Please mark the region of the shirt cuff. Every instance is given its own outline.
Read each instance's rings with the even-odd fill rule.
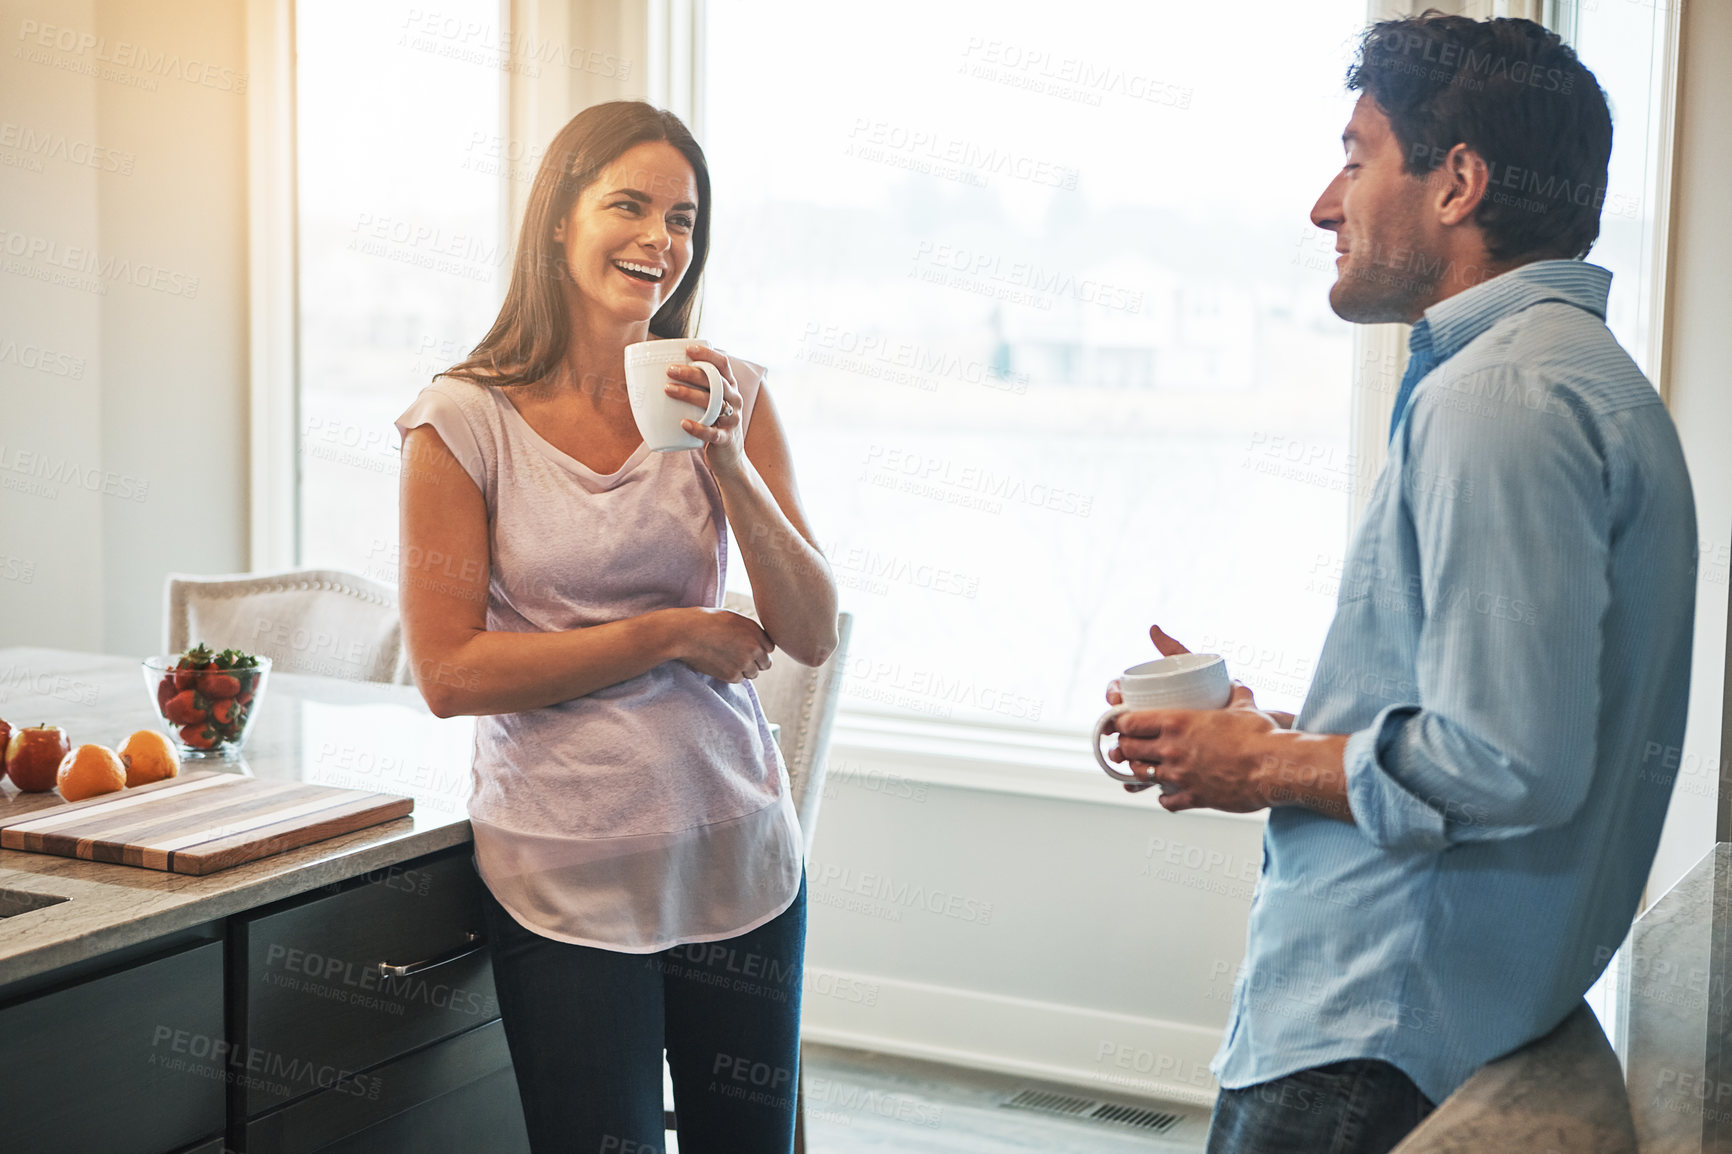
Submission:
[[[1403,786],[1392,773],[1392,752],[1405,725],[1413,721],[1419,709],[1409,704],[1386,707],[1369,726],[1350,735],[1343,757],[1349,806],[1357,824],[1379,848],[1419,851],[1439,850],[1450,844],[1444,815]]]

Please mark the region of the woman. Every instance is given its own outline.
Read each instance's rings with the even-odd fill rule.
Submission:
[[[703,153],[677,117],[638,102],[611,102],[582,111],[551,142],[531,190],[509,288],[497,322],[470,357],[434,381],[403,416],[401,596],[406,639],[421,692],[436,715],[477,714],[472,818],[477,866],[486,884],[500,1006],[535,1150],[662,1149],[661,1065],[664,1046],[675,1089],[682,1151],[772,1151],[792,1145],[805,906],[801,840],[780,758],[749,682],[779,649],[802,664],[819,665],[835,647],[836,588],[800,509],[785,440],[758,367],[695,344],[688,353],[721,371],[725,403],[713,428],[685,421],[700,450],[652,453],[641,443],[624,385],[623,349],[646,338],[687,338],[709,233],[709,180]],[[763,625],[720,608],[732,525]],[[701,408],[708,399],[704,373],[681,363],[669,369],[668,394]]]

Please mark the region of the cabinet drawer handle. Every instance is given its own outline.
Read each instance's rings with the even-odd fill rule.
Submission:
[[[484,936],[474,931],[468,931],[465,937],[465,943],[442,955],[404,965],[395,965],[385,962],[378,963],[378,969],[382,978],[391,979],[407,978],[472,955],[485,948],[487,944]]]

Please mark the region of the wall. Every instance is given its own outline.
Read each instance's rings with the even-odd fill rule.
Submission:
[[[149,5],[65,0],[6,1],[0,7],[6,62],[0,76],[0,422],[0,642],[147,654],[159,645],[161,582],[170,570],[217,572],[245,569],[246,432],[245,47],[241,8],[213,0],[167,0]]]
[[[1017,765],[1015,751],[996,751],[963,768],[944,767],[918,752],[897,752],[865,728],[843,722],[836,738],[808,873],[810,916],[805,1015],[808,1038],[1147,1096],[1209,1101],[1215,1088],[1206,1066],[1218,1045],[1243,945],[1250,895],[1261,865],[1262,818],[1208,813],[1167,814],[1149,794],[1127,795],[1094,768],[1082,739],[1064,743],[1077,771],[1050,769],[1057,747]]]
[[[1670,259],[1670,310],[1665,359],[1670,405],[1683,441],[1695,490],[1701,549],[1689,721],[1673,801],[1647,897],[1653,902],[1707,852],[1714,843],[1717,805],[1729,777],[1721,742],[1728,631],[1728,561],[1732,559],[1732,390],[1726,370],[1725,332],[1732,305],[1732,130],[1725,111],[1732,107],[1732,4],[1696,1],[1682,7],[1680,91]]]

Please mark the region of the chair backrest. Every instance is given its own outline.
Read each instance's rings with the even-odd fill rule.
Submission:
[[[1632,1114],[1620,1064],[1590,1008],[1583,1002],[1552,1032],[1480,1068],[1396,1147],[1392,1154],[1530,1154],[1551,1149],[1575,1154],[1636,1154],[1638,1148]]]
[[[827,770],[827,754],[841,687],[853,617],[846,612],[838,614],[838,647],[821,666],[811,668],[779,655],[772,658],[772,667],[754,679],[755,690],[768,720],[781,726],[779,742],[789,776],[792,798],[799,816],[806,852],[810,854]],[[724,607],[758,621],[753,599],[745,594],[730,592],[725,596]]]
[[[170,574],[165,583],[164,653],[174,654],[201,643],[216,649],[233,647],[271,658],[275,670],[375,682],[407,681],[407,666],[395,589],[368,578],[338,570],[310,569],[278,573],[211,576]]]

